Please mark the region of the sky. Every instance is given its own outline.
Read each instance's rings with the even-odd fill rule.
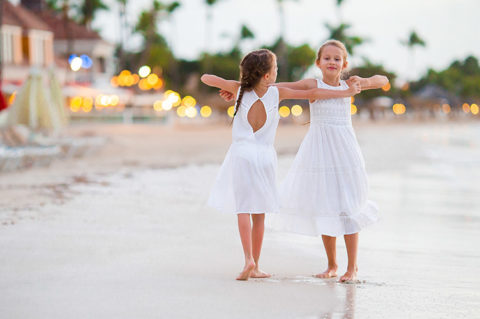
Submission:
[[[480,22],[478,18],[480,11],[480,0],[345,0],[340,11],[335,7],[336,0],[284,0],[286,42],[294,45],[309,44],[316,50],[329,35],[324,23],[337,24],[341,20],[351,24],[350,33],[368,38],[368,42],[357,48],[356,56],[350,59],[350,66],[360,63],[363,56],[374,62],[383,64],[387,69],[396,72],[401,79],[420,77],[428,68],[441,69],[447,67],[454,59],[463,59],[469,55],[473,55],[480,59]],[[196,59],[203,50],[211,52],[226,51],[230,50],[238,37],[241,24],[247,25],[255,35],[255,39],[247,41],[242,47],[245,53],[266,44],[271,44],[280,36],[280,23],[277,6],[277,0],[221,0],[213,7],[211,28],[209,33],[206,24],[207,7],[204,0],[180,0],[181,6],[170,19],[161,23],[160,28],[178,57],[186,59]],[[103,0],[113,8],[110,12],[100,12],[92,25],[101,31],[101,35],[108,40],[114,42],[119,41],[119,25],[116,0]],[[150,7],[153,1],[149,0],[130,0],[127,9],[129,22],[133,27],[140,12]],[[416,48],[412,61],[411,54],[400,42],[406,40],[411,30],[415,30],[427,43],[426,48]],[[141,43],[139,36],[132,36],[128,41],[130,48],[138,48]]]

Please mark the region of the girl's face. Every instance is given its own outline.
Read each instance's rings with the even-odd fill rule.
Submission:
[[[276,81],[278,69],[277,62],[275,57],[273,57],[272,66],[272,67],[269,73],[267,73],[264,77],[266,81],[268,84],[275,83]]]
[[[316,61],[317,66],[321,69],[323,75],[330,77],[337,77],[343,69],[347,67],[347,61],[344,60],[343,51],[339,48],[333,45],[329,45],[325,47],[324,46],[320,59]]]

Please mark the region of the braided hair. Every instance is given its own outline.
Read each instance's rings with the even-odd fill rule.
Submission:
[[[259,83],[261,79],[265,74],[269,73],[273,65],[275,54],[267,49],[259,49],[261,50],[256,50],[249,53],[243,58],[240,64],[240,90],[235,107],[234,117],[236,115],[240,106],[243,95],[245,91],[250,91]]]

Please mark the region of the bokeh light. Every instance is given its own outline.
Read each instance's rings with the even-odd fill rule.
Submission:
[[[82,104],[83,99],[81,98],[83,97],[76,96],[72,98],[70,102],[70,106],[74,108],[80,108]]]
[[[183,106],[179,106],[176,110],[178,116],[181,117],[185,117],[186,115],[186,107],[182,105]]]
[[[162,103],[162,107],[164,110],[168,110],[167,111],[172,109],[173,103],[171,101],[167,100]]]
[[[171,90],[167,90],[164,94],[164,96],[166,99],[166,100],[171,102],[173,107],[176,107],[180,105],[182,100],[179,93],[175,92]]]
[[[477,115],[479,112],[479,106],[476,104],[472,104],[470,107],[471,112],[473,115]]]
[[[81,55],[80,57],[82,61],[81,67],[88,69],[92,67],[93,63],[92,59],[87,55],[83,54],[85,55]]]
[[[279,112],[280,116],[284,118],[289,116],[290,115],[290,111],[289,107],[285,106],[281,106],[279,109]]]
[[[139,85],[140,90],[145,91],[150,89],[150,87],[148,81],[145,79],[141,79],[139,82],[138,87]]]
[[[138,73],[140,77],[144,78],[148,76],[151,72],[151,68],[149,66],[145,65],[141,67],[140,66]]]
[[[91,109],[93,105],[93,99],[90,97],[87,97],[83,98],[82,108],[83,107],[85,109]]]
[[[351,115],[352,115],[356,114],[358,110],[356,105],[355,104],[351,104]]]
[[[156,85],[158,80],[159,80],[158,76],[155,74],[150,74],[146,79],[150,87],[152,87]]]
[[[207,118],[211,116],[212,112],[212,110],[210,106],[206,105],[205,105],[200,109],[200,113],[202,117]]]
[[[110,98],[110,104],[113,106],[117,106],[119,102],[119,97],[116,95],[111,95]]]
[[[465,113],[469,113],[470,111],[470,107],[468,103],[464,103],[462,106],[462,108]]]
[[[451,111],[451,106],[448,104],[443,104],[442,107],[442,111],[446,114],[450,113]]]
[[[162,88],[164,84],[164,81],[160,78],[159,77],[156,83],[153,87],[153,89],[158,90]]]
[[[154,110],[158,112],[162,110],[162,101],[158,100],[154,102],[153,106]]]
[[[397,115],[401,115],[405,113],[406,112],[406,108],[404,104],[394,104],[392,108],[394,113]]]
[[[118,77],[117,76],[113,76],[110,81],[111,85],[114,87],[118,87],[119,85],[118,81]]]
[[[191,96],[185,96],[182,100],[182,105],[183,105],[187,107],[192,107],[196,105],[196,100]]]
[[[292,115],[296,117],[300,116],[303,112],[303,108],[299,105],[294,105],[293,107],[292,105],[291,111]]]
[[[230,106],[229,108],[228,106],[227,112],[228,116],[232,118],[233,118],[235,110],[235,106]]]
[[[186,116],[190,118],[192,118],[196,117],[197,113],[198,113],[196,108],[192,106],[188,106],[187,108],[186,106],[185,112]]]
[[[71,70],[75,72],[80,70],[81,67],[83,62],[81,58],[77,56],[76,56],[71,60],[70,64]]]

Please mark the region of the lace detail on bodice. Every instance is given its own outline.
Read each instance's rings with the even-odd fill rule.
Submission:
[[[349,96],[348,98],[338,98],[322,100],[317,100],[310,104],[310,112],[311,124],[347,125],[351,125],[351,100]],[[334,90],[344,90],[349,88],[345,81],[341,80],[340,82],[340,86],[334,87],[326,84],[321,80],[317,78],[317,84],[318,88]]]

